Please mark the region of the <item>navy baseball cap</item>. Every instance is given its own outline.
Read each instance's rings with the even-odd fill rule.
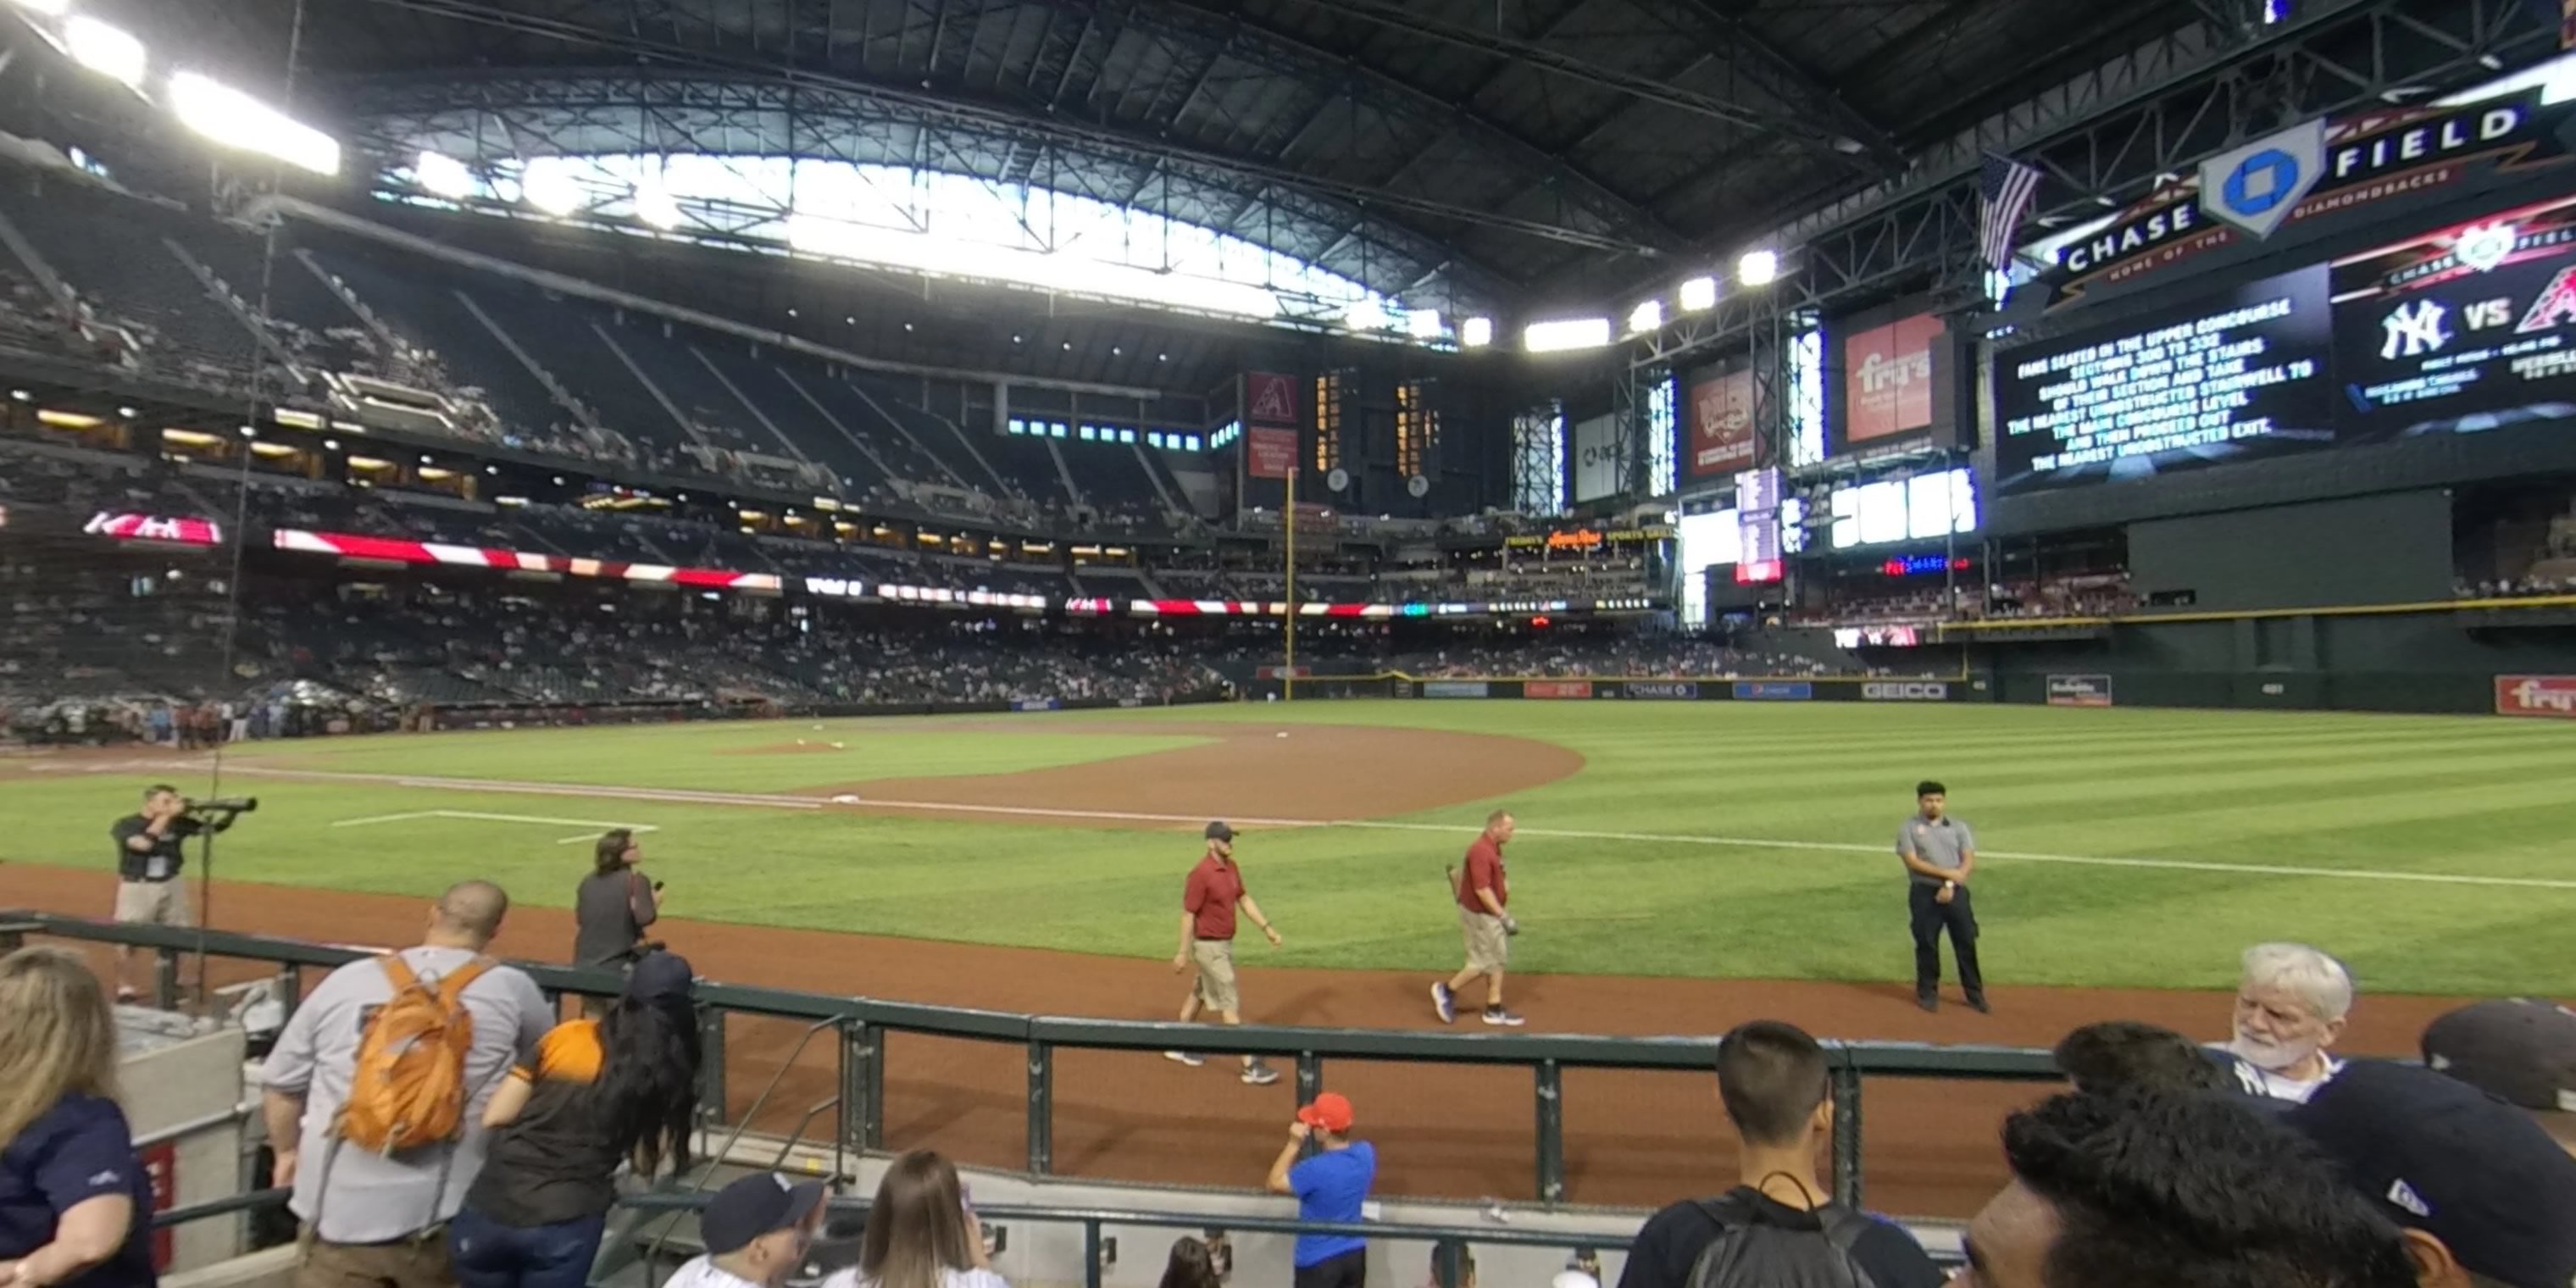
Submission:
[[[1204,833],[1205,839],[1231,842],[1235,837],[1234,830],[1226,823],[1219,821],[1208,823]]]
[[[735,1252],[763,1235],[797,1226],[821,1204],[826,1193],[821,1181],[795,1183],[774,1172],[762,1172],[738,1178],[716,1193],[699,1218],[702,1241],[710,1255]]]
[[[2565,1288],[2576,1281],[2576,1162],[2523,1112],[2469,1085],[2424,1068],[2385,1062],[2355,1061],[2280,1118],[2319,1145],[2359,1190],[2395,1222],[2436,1236],[2464,1269],[2516,1288]]]
[[[2544,1001],[2514,999],[2480,1002],[2439,1016],[2422,1034],[2421,1049],[2426,1065],[2508,1102],[2533,1111],[2576,1114],[2576,1013]]]
[[[624,996],[638,1001],[657,1001],[669,998],[687,999],[690,995],[694,979],[691,964],[684,958],[666,951],[653,951],[645,954],[630,967],[624,989]]]

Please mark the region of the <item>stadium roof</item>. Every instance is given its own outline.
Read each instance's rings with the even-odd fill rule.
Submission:
[[[1598,297],[1662,263],[1684,265],[1901,169],[1906,152],[2027,95],[2030,85],[2194,20],[2200,7],[2183,0],[1248,0],[335,0],[249,0],[155,14],[152,24],[204,20],[204,48],[237,57],[243,80],[277,66],[302,9],[297,97],[367,140],[387,162],[414,147],[471,148],[480,164],[560,153],[683,152],[821,157],[984,177],[1144,208],[1272,248],[1406,303],[1458,315]]]

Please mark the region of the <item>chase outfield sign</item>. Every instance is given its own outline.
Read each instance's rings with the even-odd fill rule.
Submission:
[[[2561,126],[2576,118],[2576,102],[2544,105],[2537,89],[2454,108],[2373,110],[2334,121],[2315,120],[2253,141],[2204,161],[2193,181],[2169,185],[2094,234],[2063,247],[2057,263],[2040,277],[2058,305],[2080,297],[2090,286],[2119,282],[2237,242],[2270,238],[2286,224],[2301,224],[2404,195],[2446,188],[2478,172],[2518,171],[2568,159]]]

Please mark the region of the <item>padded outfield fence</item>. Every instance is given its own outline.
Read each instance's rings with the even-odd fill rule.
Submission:
[[[1530,1072],[1536,1167],[1530,1196],[1547,1205],[1566,1201],[1565,1074],[1570,1068],[1705,1073],[1714,1070],[1717,1038],[1461,1033],[1249,1025],[1220,1031],[1205,1025],[1030,1015],[709,982],[696,990],[708,1054],[702,1098],[714,1125],[727,1101],[726,1020],[734,1015],[804,1023],[803,1035],[778,1074],[810,1045],[828,1041],[836,1062],[836,1097],[806,1111],[807,1121],[828,1110],[834,1114],[831,1146],[838,1155],[886,1149],[884,1098],[889,1078],[886,1038],[896,1033],[969,1040],[1016,1049],[1027,1071],[1025,1171],[1034,1176],[1058,1175],[1054,1147],[1054,1070],[1061,1050],[1271,1056],[1293,1061],[1298,1104],[1309,1103],[1322,1089],[1327,1060],[1522,1068]],[[2049,1083],[2063,1078],[2046,1050],[1862,1041],[1825,1041],[1834,1101],[1833,1186],[1837,1199],[1860,1205],[1866,1124],[1863,1084],[1868,1077]],[[332,968],[369,954],[354,948],[220,931],[114,924],[42,913],[0,912],[0,950],[30,936],[144,948],[156,955],[158,1004],[175,1006],[194,955],[274,965],[282,999],[291,1007],[300,995],[302,968]],[[550,996],[614,997],[622,985],[615,972],[518,961]]]

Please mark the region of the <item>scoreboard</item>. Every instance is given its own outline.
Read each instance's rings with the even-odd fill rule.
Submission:
[[[2008,495],[2433,434],[2468,434],[2528,422],[2576,419],[2576,198],[2559,198],[2242,284],[2139,317],[1998,353],[1994,366],[1997,495]]]

